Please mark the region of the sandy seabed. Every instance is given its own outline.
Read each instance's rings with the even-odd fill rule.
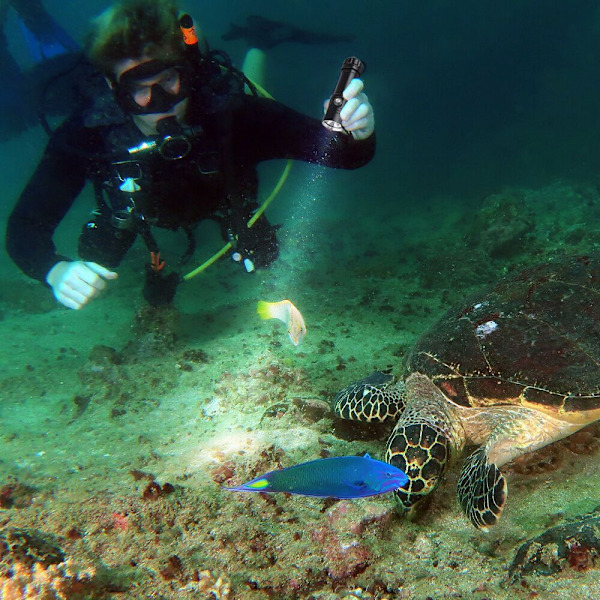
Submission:
[[[478,533],[462,514],[455,497],[456,468],[449,471],[421,520],[408,522],[396,512],[392,495],[347,502],[282,495],[237,494],[221,490],[270,470],[321,457],[365,453],[382,459],[389,426],[343,423],[330,412],[335,392],[376,369],[389,369],[401,377],[403,358],[415,339],[449,307],[468,293],[526,265],[574,254],[597,253],[600,235],[589,223],[600,222],[600,204],[596,188],[558,183],[540,190],[511,189],[483,199],[476,208],[445,198],[413,211],[322,220],[316,233],[298,235],[293,219],[281,229],[282,255],[274,267],[249,277],[225,260],[180,288],[174,308],[149,309],[140,297],[144,248],[135,249],[106,294],[78,313],[58,307],[47,289],[16,274],[4,279],[0,296],[2,372],[0,411],[0,598],[124,598],[311,599],[372,598],[409,599],[600,598],[596,556],[600,550],[591,544],[574,546],[560,559],[551,544],[542,549],[553,573],[511,565],[523,542],[593,510],[600,503],[599,430],[596,425],[506,467],[510,498],[500,524],[489,534]],[[258,319],[255,301],[291,299],[303,313],[309,330],[303,344],[295,349],[281,324]]]

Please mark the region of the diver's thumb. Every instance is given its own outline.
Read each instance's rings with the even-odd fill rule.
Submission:
[[[118,273],[111,271],[100,265],[96,263],[92,262],[85,262],[85,265],[95,273],[101,277],[105,279],[115,279],[118,277]]]

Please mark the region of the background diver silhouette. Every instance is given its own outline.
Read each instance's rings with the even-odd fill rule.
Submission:
[[[78,81],[90,75],[91,67],[86,63],[80,46],[48,12],[40,0],[0,0],[0,75],[4,83],[0,93],[0,141],[10,139],[42,121],[46,129],[45,114],[65,115],[70,108],[78,102],[80,91],[77,85]],[[271,20],[256,15],[246,17],[245,25],[241,26],[232,23],[229,30],[221,36],[224,41],[244,40],[249,48],[242,71],[252,79],[259,81],[263,78],[264,60],[263,51],[285,42],[308,44],[327,44],[353,41],[354,36],[314,32],[296,27],[284,22]],[[19,25],[33,65],[22,68],[10,53],[6,29],[11,9],[15,11]]]
[[[257,15],[251,15],[246,18],[245,25],[241,26],[231,23],[229,31],[221,36],[224,41],[229,41],[239,39],[245,40],[250,48],[256,48],[262,50],[268,50],[281,43],[292,42],[310,45],[346,42],[352,42],[356,37],[352,35],[340,35],[310,31],[296,27],[284,22],[271,20]]]

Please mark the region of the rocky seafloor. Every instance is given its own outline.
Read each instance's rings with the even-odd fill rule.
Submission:
[[[0,298],[2,370],[0,422],[0,599],[111,598],[317,599],[368,598],[411,599],[600,598],[598,570],[600,483],[600,429],[595,425],[507,466],[509,501],[499,525],[487,535],[476,531],[461,513],[455,497],[456,469],[449,471],[422,518],[410,522],[397,515],[392,495],[350,501],[222,491],[221,486],[237,484],[270,470],[321,457],[365,453],[382,459],[389,426],[346,423],[335,418],[330,403],[339,389],[377,369],[389,369],[401,376],[403,358],[416,337],[465,294],[524,266],[568,256],[597,253],[600,246],[600,194],[595,185],[556,184],[539,189],[508,189],[467,206],[451,198],[389,214],[358,214],[345,220],[323,220],[309,244],[297,242],[292,229],[282,228],[282,257],[272,269],[248,278],[226,261],[181,288],[174,308],[145,308],[139,294],[141,250],[121,270],[119,283],[81,312],[60,309],[45,288],[16,275],[4,279]],[[302,345],[294,349],[280,324],[260,321],[255,312],[256,300],[292,299],[306,318],[308,333]]]

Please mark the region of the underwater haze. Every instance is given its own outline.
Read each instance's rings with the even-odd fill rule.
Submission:
[[[600,427],[593,422],[570,436],[502,466],[510,493],[500,521],[487,535],[474,529],[455,498],[461,458],[450,464],[425,511],[414,520],[403,518],[393,494],[339,500],[283,494],[238,494],[226,491],[275,470],[326,457],[365,455],[385,461],[386,443],[394,423],[362,423],[340,419],[331,406],[338,391],[378,370],[403,378],[411,349],[425,332],[438,332],[439,319],[481,290],[536,265],[596,265],[600,254],[600,5],[592,0],[460,0],[350,2],[182,1],[179,6],[191,14],[212,48],[223,49],[240,69],[249,43],[221,37],[253,14],[309,31],[355,38],[331,44],[285,42],[266,51],[266,89],[281,103],[320,119],[346,56],[357,56],[365,62],[365,91],[374,109],[377,150],[371,163],[350,172],[296,162],[266,216],[279,227],[280,257],[272,266],[250,275],[226,256],[179,287],[174,304],[155,310],[141,296],[148,250],[138,239],[101,296],[77,312],[59,305],[49,288],[23,275],[4,251],[0,256],[0,599],[210,599],[413,600],[467,598],[478,600],[599,598]],[[16,73],[6,73],[4,99],[0,89],[1,229],[42,156],[47,140],[27,88],[10,87]],[[78,44],[84,44],[91,19],[110,5],[106,0],[45,0],[45,8]],[[78,236],[96,202],[88,185],[60,225],[54,239],[60,254],[76,259]],[[290,300],[305,320],[304,339],[290,338],[284,322],[260,319],[256,303]],[[4,26],[7,48],[24,74],[36,68],[14,10],[9,7]],[[211,257],[223,244],[216,224],[203,221],[196,231],[197,249],[182,274]],[[534,338],[530,348],[514,347],[539,387],[549,386],[547,365]],[[162,254],[175,265],[188,244],[182,231],[156,230]],[[56,128],[68,112],[67,91],[49,86],[47,120]],[[285,161],[261,164],[259,200],[264,200],[278,182]],[[600,337],[594,295],[581,311],[594,322],[588,333],[592,346]],[[597,355],[592,354],[583,381],[600,382]],[[557,302],[556,319],[566,318],[579,295]],[[458,370],[465,359],[458,344],[450,366]],[[590,410],[597,409],[598,387],[589,391]],[[562,346],[555,354],[572,357]]]

